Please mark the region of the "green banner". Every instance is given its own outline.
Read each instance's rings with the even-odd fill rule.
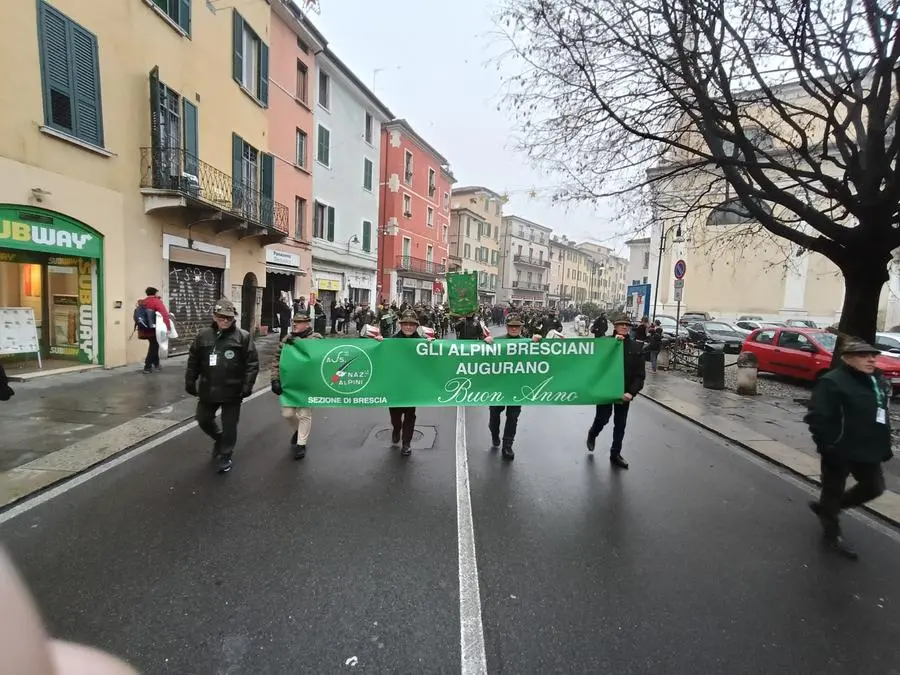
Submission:
[[[381,342],[367,339],[347,340],[298,340],[284,346],[281,354],[280,371],[283,394],[280,398],[281,405],[295,407],[382,407],[521,405],[587,405],[620,401],[624,392],[624,364],[622,342],[611,337],[594,339],[549,339],[537,343],[523,339],[496,339],[492,345],[479,341],[388,339]]]
[[[449,307],[451,313],[464,316],[474,313],[478,309],[477,278],[477,273],[448,273],[446,277]]]

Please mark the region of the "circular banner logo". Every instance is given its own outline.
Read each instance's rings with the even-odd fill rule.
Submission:
[[[369,383],[372,377],[373,367],[371,360],[366,352],[358,347],[350,345],[342,345],[334,348],[327,352],[321,364],[321,373],[323,381],[329,389],[339,394],[350,395],[362,391]]]

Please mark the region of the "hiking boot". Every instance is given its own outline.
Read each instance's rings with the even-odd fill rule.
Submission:
[[[595,438],[588,434],[586,442],[586,445],[588,452],[594,452],[595,448]]]
[[[513,448],[513,441],[504,439],[502,445],[502,455],[503,459],[512,461],[515,457],[515,454]]]
[[[405,457],[411,455],[411,448],[409,444],[406,444],[402,446],[400,454]]]
[[[610,463],[614,466],[621,469],[629,469],[629,463],[619,454],[615,454],[610,456]]]
[[[292,447],[293,455],[293,459],[298,460],[303,459],[306,455],[306,445],[300,445],[294,444]]]
[[[391,444],[394,446],[399,445],[401,441],[401,429],[393,429],[391,439]]]
[[[153,372],[151,368],[144,368],[141,372],[146,375],[147,374],[152,374],[152,372]]]
[[[219,473],[227,473],[232,469],[233,463],[232,459],[230,455],[219,455],[216,461],[216,471]]]

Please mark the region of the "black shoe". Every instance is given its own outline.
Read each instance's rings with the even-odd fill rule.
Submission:
[[[839,555],[850,560],[858,560],[859,557],[857,552],[840,536],[826,536],[824,540],[826,547]]]
[[[515,457],[515,453],[513,449],[512,441],[504,441],[502,448],[502,455],[503,459],[513,461]]]
[[[293,457],[296,461],[302,459],[306,456],[306,445],[299,445],[295,444],[292,447],[293,453]]]
[[[394,446],[399,445],[401,440],[401,430],[393,429],[391,439],[391,444]]]
[[[147,368],[145,367],[141,372],[146,375],[147,374],[152,374],[152,372],[153,372],[151,368]]]
[[[492,438],[491,442],[492,448],[499,448],[501,444],[501,438],[497,435],[493,435],[492,433]]]
[[[410,445],[407,444],[402,446],[401,451],[401,456],[410,456],[411,454],[411,449]]]
[[[807,503],[810,509],[816,516],[821,517],[821,504],[817,501],[812,500]]]
[[[216,465],[216,469],[218,473],[227,473],[232,469],[233,463],[232,459],[230,455],[219,455],[217,459]]]
[[[594,452],[595,448],[595,438],[589,434],[586,441],[586,445],[588,452]]]
[[[610,463],[614,466],[621,469],[629,469],[629,464],[620,454],[610,455]]]
[[[219,459],[220,453],[221,438],[216,438],[211,453],[211,461],[215,462]]]

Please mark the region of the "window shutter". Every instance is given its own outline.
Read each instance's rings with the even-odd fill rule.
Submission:
[[[367,221],[363,221],[363,240],[362,247],[364,251],[369,252],[371,251],[371,223]]]
[[[313,219],[313,237],[321,237],[322,232],[321,231],[322,223],[320,223],[320,210],[318,202],[314,202]]]
[[[150,93],[151,139],[151,168],[153,176],[153,187],[160,187],[163,183],[164,170],[160,147],[161,139],[160,120],[161,116],[160,107],[160,84],[158,74],[158,67],[154,67],[149,74]]]
[[[263,223],[270,226],[274,226],[274,159],[273,155],[266,153],[261,153],[261,178],[260,178],[262,198],[261,199],[261,218]]]
[[[69,75],[70,71],[68,41],[68,20],[51,6],[40,2],[39,32],[43,81],[45,121],[47,125],[67,130],[74,133],[74,123],[73,94]]]
[[[269,70],[269,50],[266,44],[260,41],[259,60],[258,87],[258,99],[263,105],[268,105],[269,93],[269,82],[268,78]]]
[[[241,174],[242,160],[243,140],[237,134],[233,133],[232,138],[233,142],[232,165],[233,196],[234,208],[237,209],[242,207],[242,187]]]
[[[233,11],[233,79],[239,83],[242,83],[243,63],[243,20],[237,11]]]
[[[70,21],[73,80],[75,92],[75,106],[76,136],[102,147],[103,141],[99,69],[96,36]]]
[[[191,29],[191,0],[179,0],[178,24],[189,36]]]
[[[335,219],[335,211],[334,207],[330,206],[327,209],[327,240],[333,243],[334,239]]]
[[[183,127],[184,149],[185,153],[184,162],[184,171],[189,174],[197,176],[199,172],[198,159],[199,154],[198,147],[198,114],[197,107],[184,97],[182,97],[183,107]]]

